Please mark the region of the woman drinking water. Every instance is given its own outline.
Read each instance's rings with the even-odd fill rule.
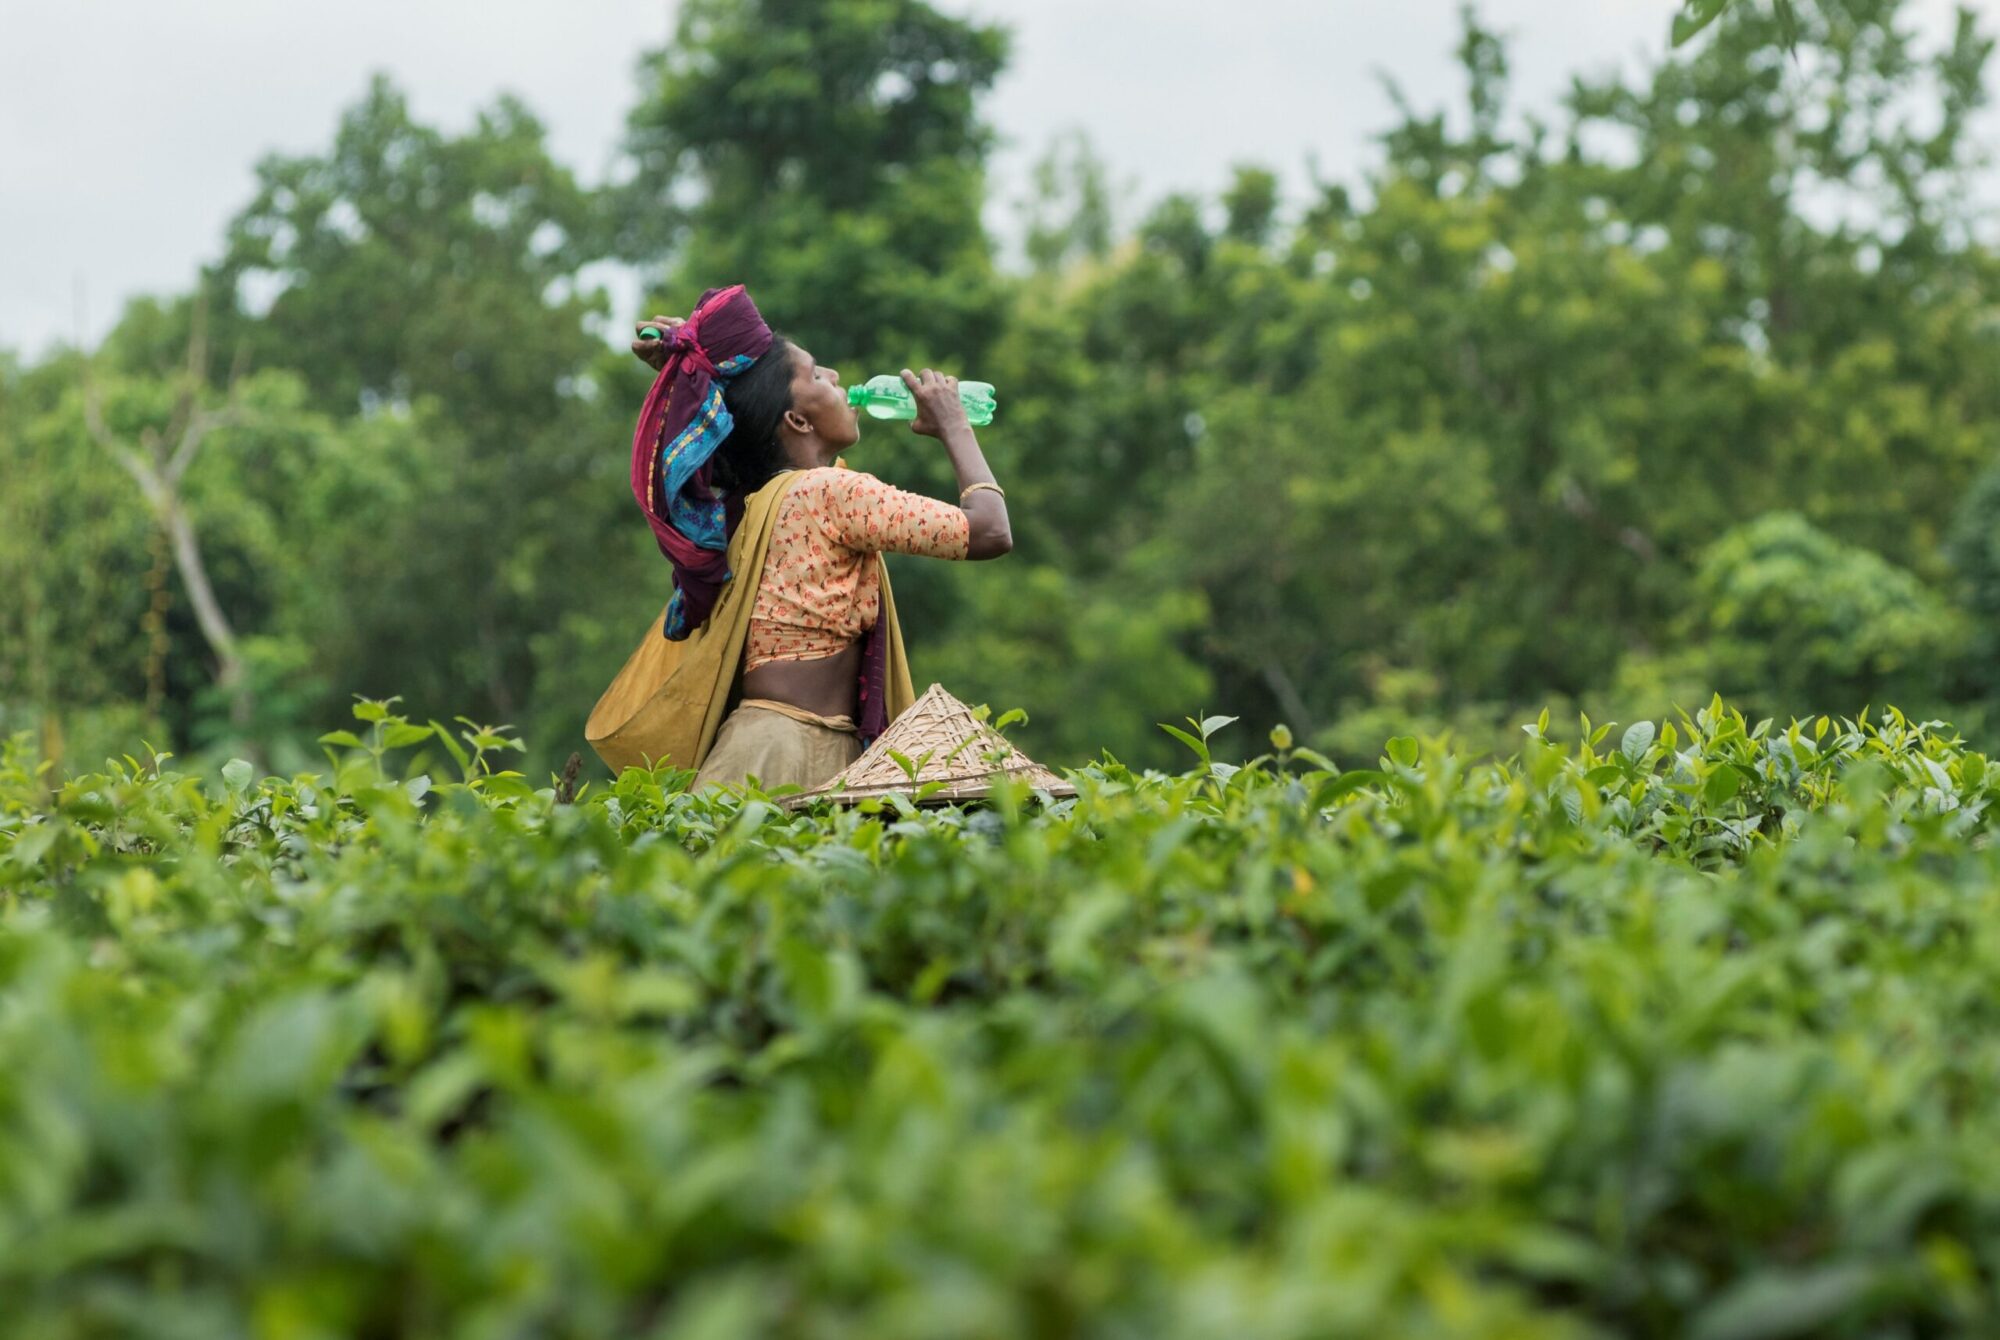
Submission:
[[[658,373],[634,433],[633,491],[673,569],[674,593],[659,622],[593,711],[587,735],[612,767],[663,760],[697,770],[693,785],[757,778],[767,788],[793,783],[810,790],[845,768],[914,697],[881,553],[894,552],[951,560],[999,558],[1012,548],[1007,508],[961,404],[957,379],[928,369],[901,373],[918,409],[911,429],[942,442],[959,479],[956,504],[904,491],[835,462],[859,437],[859,423],[835,371],[769,328],[742,285],[707,292],[686,320],[658,317],[644,324],[632,350]]]

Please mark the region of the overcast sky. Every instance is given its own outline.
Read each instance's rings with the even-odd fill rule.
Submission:
[[[185,289],[251,191],[253,163],[266,151],[318,152],[373,70],[386,70],[408,92],[419,117],[456,130],[500,90],[519,93],[549,125],[554,153],[592,182],[606,174],[634,88],[633,60],[671,32],[671,0],[0,0],[0,345],[33,354],[77,331],[99,338],[130,295]],[[987,107],[1004,143],[995,165],[995,228],[1008,229],[1027,163],[1064,129],[1083,127],[1140,205],[1173,188],[1216,189],[1234,162],[1260,161],[1299,181],[1310,156],[1328,177],[1349,179],[1371,161],[1369,138],[1391,115],[1376,72],[1392,74],[1420,106],[1456,99],[1457,0],[938,0],[943,9],[1004,21],[1015,30],[1014,60]],[[1672,0],[1483,0],[1481,14],[1510,37],[1518,97],[1545,107],[1575,72],[1654,59],[1664,50]],[[1945,27],[1948,0],[1916,0],[1925,29]],[[1996,27],[2000,0],[1975,0]]]

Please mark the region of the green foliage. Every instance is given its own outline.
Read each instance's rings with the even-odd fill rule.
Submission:
[[[1964,631],[1953,610],[1912,576],[1871,552],[1841,543],[1793,513],[1767,515],[1720,538],[1704,557],[1695,575],[1691,643],[1703,649],[1710,682],[1730,691],[1759,691],[1764,702],[1938,701],[1945,687],[1942,674],[1960,647]]]
[[[826,1336],[1113,1335],[1747,1336],[1984,1333],[1997,1319],[1994,961],[2000,859],[1984,840],[1999,776],[1942,728],[1886,719],[1750,726],[1718,703],[1677,724],[1593,725],[1561,744],[1540,719],[1509,763],[1472,766],[1417,739],[1391,739],[1377,770],[1338,773],[1288,742],[1236,769],[1207,753],[1242,724],[1191,722],[1200,771],[1140,774],[1108,760],[1076,774],[1078,798],[1047,806],[1011,789],[982,811],[884,802],[791,815],[759,796],[680,791],[687,774],[630,772],[566,805],[498,765],[506,734],[411,721],[367,701],[314,774],[184,776],[151,757],[57,784],[18,742],[0,758],[0,1281],[15,1333]]]
[[[1671,30],[1671,40],[1676,47],[1684,44],[1715,21],[1728,7],[1730,0],[1683,0],[1683,4],[1674,17]]]
[[[1972,654],[1968,659],[1968,672],[1987,697],[2000,697],[2000,462],[1980,474],[1955,515],[1946,550],[1956,578],[1960,600],[1971,625]]]
[[[646,59],[628,138],[637,173],[624,193],[629,255],[672,259],[669,286],[684,310],[705,287],[740,280],[749,283],[775,324],[829,363],[859,359],[856,370],[976,357],[992,338],[998,298],[982,221],[983,159],[991,138],[975,107],[1002,67],[1007,45],[1002,30],[945,15],[923,0],[694,0],[680,11],[675,40]]]
[[[1029,263],[1040,273],[1059,273],[1067,266],[1081,260],[1101,260],[1110,252],[1115,238],[1114,193],[1108,165],[1098,156],[1086,135],[1080,129],[1057,137],[1033,168],[1031,194],[1021,205],[1025,225],[1024,250]]]
[[[963,700],[1005,703],[1031,699],[1037,705],[1020,733],[1024,749],[1036,758],[1083,760],[1105,749],[1132,763],[1165,765],[1173,755],[1146,723],[1212,697],[1212,682],[1198,653],[1207,612],[1200,594],[1179,590],[1147,590],[1138,572],[1118,591],[1080,581],[1056,565],[1026,565],[997,579],[991,569],[968,568],[953,575],[956,616],[965,630],[936,647],[917,644],[911,654],[917,681],[945,683]],[[1135,682],[1133,667],[1145,666],[1144,677]]]
[[[1454,44],[1466,84],[1458,107],[1398,106],[1361,181],[1299,183],[1247,164],[1216,197],[1176,196],[1131,209],[1081,135],[1050,147],[1026,201],[1026,272],[1000,273],[982,218],[992,137],[981,103],[1005,66],[1006,32],[914,0],[703,0],[680,7],[673,39],[642,62],[618,186],[589,190],[552,159],[528,109],[503,100],[458,135],[424,125],[387,83],[373,84],[318,151],[268,158],[201,286],[213,320],[211,394],[241,357],[259,415],[203,452],[188,489],[256,683],[263,756],[299,768],[355,692],[522,726],[543,772],[576,750],[585,713],[668,593],[667,571],[630,504],[623,463],[645,370],[601,342],[587,262],[612,255],[641,264],[664,309],[741,278],[778,324],[848,376],[927,361],[995,380],[1003,408],[984,445],[1009,494],[1016,551],[1001,564],[892,563],[914,662],[967,697],[1024,706],[1028,747],[1060,764],[1111,751],[1146,765],[1172,746],[1142,724],[1212,701],[1355,762],[1386,735],[1451,730],[1459,748],[1506,753],[1524,702],[1631,718],[1727,692],[1749,705],[1937,704],[1979,739],[2000,716],[1979,481],[2000,455],[1999,265],[1978,211],[1982,149],[1969,120],[1985,102],[1991,39],[1969,18],[1932,40],[1897,0],[1685,6],[1702,36],[1654,68],[1582,77],[1557,109],[1528,118],[1510,100],[1508,47],[1470,14]],[[0,613],[0,712],[101,749],[143,736],[184,749],[224,747],[206,651],[170,576],[164,672],[139,627],[156,567],[143,509],[83,432],[77,354],[0,368]],[[94,362],[118,420],[134,432],[160,423],[195,302],[136,303]],[[852,462],[937,497],[953,488],[942,452],[904,432],[870,426]],[[1821,536],[1781,562],[1762,521],[1778,513]]]
[[[1167,565],[1207,595],[1217,626],[1208,651],[1221,695],[1252,717],[1321,732],[1386,702],[1389,676],[1420,673],[1438,685],[1437,717],[1562,694],[1578,702],[1604,691],[1634,654],[1668,654],[1701,613],[1695,574],[1717,537],[1763,513],[1788,510],[1930,583],[1944,576],[1940,541],[1970,482],[1994,454],[2000,398],[1984,301],[1994,271],[1955,195],[1978,157],[1964,124],[1990,43],[1967,26],[1934,53],[1918,52],[1888,3],[1854,3],[1801,19],[1799,55],[1780,70],[1758,14],[1732,15],[1695,54],[1639,82],[1581,82],[1559,128],[1509,129],[1503,51],[1473,23],[1462,47],[1470,115],[1457,119],[1406,109],[1364,204],[1336,186],[1268,247],[1241,246],[1190,208],[1163,211],[1110,275],[1094,269],[1068,291],[1073,318],[1038,310],[1030,330],[1082,328],[1129,310],[1123,357],[1089,347],[1106,408],[1144,426],[1145,449],[1113,453],[1088,407],[1060,416],[1073,438],[1035,427],[1032,474],[1061,481],[1061,506],[1085,512],[1095,494],[1133,497]],[[1074,340],[1010,381],[1059,385],[1064,407],[1093,400],[1051,364],[1077,359]],[[1768,702],[1799,701],[1795,679],[1729,683]],[[1854,679],[1811,680],[1811,701],[1852,701]],[[1071,532],[1119,548],[1132,532],[1101,520]],[[1900,98],[1936,111],[1920,124],[1893,110]],[[1813,222],[1838,198],[1839,224]]]
[[[1222,202],[1226,212],[1225,235],[1233,239],[1254,245],[1266,245],[1272,240],[1280,186],[1277,175],[1265,169],[1243,167],[1237,169],[1232,185],[1224,194]]]
[[[136,486],[87,438],[76,359],[53,359],[14,378],[0,407],[0,478],[0,580],[9,596],[0,602],[0,697],[13,702],[83,706],[145,699],[144,645],[137,633],[146,607],[145,574],[152,558],[149,541],[154,528]],[[132,402],[107,407],[107,413],[141,414],[171,401],[164,388],[153,385],[135,391]]]
[[[329,480],[309,479],[289,507],[288,543],[309,548],[321,574],[311,604],[325,631],[311,639],[332,705],[354,692],[407,693],[433,710],[517,716],[541,672],[527,634],[551,627],[595,580],[620,576],[618,545],[608,555],[597,520],[619,515],[617,445],[644,380],[625,366],[606,379],[618,395],[599,399],[592,377],[606,356],[590,325],[605,303],[577,272],[605,248],[600,201],[548,155],[540,122],[516,100],[503,98],[455,137],[415,120],[402,93],[379,77],[343,119],[326,153],[271,157],[259,165],[257,193],[231,223],[224,252],[204,281],[217,315],[217,377],[232,358],[297,370],[314,410],[354,422],[371,458]],[[374,450],[391,438],[398,449],[386,458]]]
[[[207,279],[222,317],[215,344],[223,367],[241,345],[256,362],[298,368],[322,409],[349,414],[362,405],[408,403],[426,395],[439,398],[473,435],[488,441],[549,419],[556,410],[561,377],[574,374],[597,348],[581,324],[602,302],[575,283],[575,270],[593,256],[591,197],[546,152],[543,129],[527,107],[505,98],[482,112],[470,133],[452,138],[413,119],[404,96],[381,75],[343,118],[327,153],[269,157],[257,166],[257,193],[230,223],[224,254]]]
[[[1740,12],[1758,0],[1683,0],[1670,26],[1670,40],[1675,47],[1682,46],[1718,20],[1735,4]],[[1778,40],[1787,51],[1795,48],[1800,36],[1799,13],[1801,6],[1811,6],[1816,0],[1770,0],[1769,13],[1775,21]]]

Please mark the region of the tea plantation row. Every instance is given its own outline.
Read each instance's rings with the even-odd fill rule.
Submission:
[[[1078,774],[1079,798],[1049,805],[1015,792],[978,811],[887,804],[793,815],[766,800],[685,795],[678,774],[634,772],[568,802],[501,770],[498,732],[447,733],[366,703],[317,778],[186,777],[149,759],[52,787],[19,742],[0,761],[0,1330],[10,1337],[1082,1337],[1902,1337],[1994,1334],[2000,1307],[2000,859],[1985,842],[1999,777],[1945,729],[1896,717],[1751,729],[1718,703],[1676,727],[1591,728],[1559,745],[1539,722],[1507,765],[1464,765],[1430,742],[1392,740],[1379,771],[1342,773],[1285,744],[1241,769],[1210,761],[1203,731],[1187,775],[1136,775],[1109,761]]]

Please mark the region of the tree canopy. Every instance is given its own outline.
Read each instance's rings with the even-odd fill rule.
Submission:
[[[1049,760],[1168,758],[1156,722],[1218,707],[1352,758],[1384,722],[1456,730],[1472,748],[1502,742],[1523,705],[1554,699],[1627,720],[1726,690],[1770,713],[1852,712],[1883,692],[1983,731],[1996,685],[1991,523],[2000,438],[1996,255],[1976,211],[1991,39],[1967,14],[1940,46],[1918,40],[1899,0],[1689,6],[1711,22],[1645,72],[1581,77],[1554,109],[1514,103],[1506,44],[1470,13],[1456,43],[1465,89],[1454,107],[1399,106],[1361,180],[1325,182],[1247,159],[1219,193],[1128,203],[1085,137],[1050,145],[1023,212],[1026,266],[1006,269],[985,223],[993,133],[981,107],[1009,57],[1006,31],[907,0],[694,0],[640,71],[620,174],[591,187],[553,159],[530,109],[503,99],[456,135],[420,123],[393,85],[373,82],[319,152],[267,159],[196,292],[135,303],[102,349],[0,364],[0,578],[21,596],[0,609],[0,713],[59,725],[85,750],[141,730],[188,747],[242,733],[215,692],[216,663],[140,493],[102,454],[85,419],[92,376],[120,432],[163,431],[197,311],[209,321],[203,402],[245,408],[188,469],[185,501],[258,688],[256,732],[279,756],[302,758],[354,694],[400,694],[417,715],[515,722],[552,765],[578,746],[583,715],[668,592],[667,573],[628,503],[623,458],[645,371],[603,337],[625,320],[587,278],[606,259],[639,266],[652,309],[683,310],[705,286],[746,281],[774,323],[852,377],[929,362],[997,383],[1001,415],[984,437],[1014,514],[1016,552],[997,565],[893,561],[919,679],[942,678],[963,698],[1028,709],[1024,745]],[[948,465],[918,439],[870,428],[852,461],[907,487],[946,491]]]

